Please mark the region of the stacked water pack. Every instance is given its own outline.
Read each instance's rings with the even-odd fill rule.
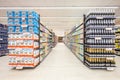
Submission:
[[[7,49],[8,41],[8,30],[6,25],[0,24],[0,56],[6,55],[7,52],[8,54],[8,47]]]
[[[40,26],[39,24],[40,20],[40,17],[36,12],[32,11],[9,11],[7,12],[8,20],[8,25],[9,41],[8,45],[9,49],[9,54],[10,58],[9,61],[9,65],[10,65],[17,68],[30,67],[34,67],[38,65],[40,61],[40,56],[39,51],[40,47],[39,42],[40,41],[39,37],[40,31],[39,32],[40,28],[39,30]]]

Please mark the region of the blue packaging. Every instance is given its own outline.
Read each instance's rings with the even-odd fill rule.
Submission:
[[[22,18],[21,21],[22,26],[24,24],[28,24],[28,18]]]
[[[21,33],[22,31],[22,27],[18,26],[20,27],[15,27],[15,32],[17,33]]]
[[[20,25],[21,23],[21,18],[15,18],[14,21],[15,26],[16,25]]]
[[[15,32],[15,27],[13,26],[9,26],[8,28],[8,32],[11,33]]]
[[[39,29],[36,27],[30,27],[29,25],[28,30],[30,32],[32,32],[36,34],[39,34]]]
[[[39,16],[36,12],[32,11],[28,11],[28,16],[29,18],[33,18],[37,20],[38,21],[39,20]]]
[[[38,21],[37,21],[34,19],[28,19],[28,25],[39,27],[39,25]]]
[[[35,12],[33,11],[28,11],[28,17],[35,17]]]
[[[7,16],[10,17],[14,17],[14,11],[7,11]]]
[[[28,11],[21,11],[21,17],[28,17]]]
[[[14,11],[15,17],[21,17],[21,12],[19,11]]]
[[[9,18],[8,21],[8,25],[14,25],[14,19],[13,18]]]

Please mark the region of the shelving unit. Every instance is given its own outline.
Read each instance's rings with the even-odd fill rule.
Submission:
[[[84,27],[83,23],[78,26],[74,28],[73,29],[70,33],[65,34],[64,39],[63,38],[65,45],[66,43],[66,45],[77,57],[79,59],[83,62],[84,62]]]
[[[40,30],[40,23],[39,25],[40,21],[40,17],[39,14],[35,13],[37,12],[31,11],[8,11],[7,15],[8,17],[8,35],[9,33],[8,40],[9,56],[9,64],[11,67],[15,67],[17,69],[23,69],[25,67],[29,67],[33,68],[37,66],[40,62],[40,34],[39,36]]]
[[[53,31],[52,36],[52,48],[54,48],[56,46],[57,42],[57,37]]]
[[[115,48],[116,52],[116,55],[120,56],[120,26],[119,25],[117,26],[116,24],[116,31],[115,33],[116,37],[115,42],[116,50]]]
[[[53,47],[54,45],[55,47],[54,43],[54,40],[53,39],[55,38],[55,34],[47,28],[41,23],[40,22],[41,27],[40,28],[40,61],[43,61],[46,56],[50,53]]]
[[[0,24],[0,56],[3,56],[7,54],[8,52],[8,46],[7,48],[8,44],[8,27],[6,25]]]
[[[97,9],[93,11],[89,11],[91,12],[86,16],[85,17],[85,63],[89,68],[96,69],[104,69],[102,68],[109,70],[113,70],[115,66],[115,49],[114,51],[115,47],[115,14],[114,10],[110,9]]]
[[[87,66],[92,69],[101,69],[114,70],[115,64],[115,15],[114,10],[110,9],[98,9],[91,11],[88,15],[84,15],[83,23],[77,27],[73,28],[73,29],[70,33],[66,33],[64,38],[64,42],[69,49]]]

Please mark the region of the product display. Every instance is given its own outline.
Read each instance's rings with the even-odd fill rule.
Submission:
[[[52,47],[54,48],[56,46],[57,42],[57,37],[53,31],[52,36]]]
[[[75,54],[78,58],[79,59],[83,62],[84,62],[84,29],[83,22],[82,24],[77,27],[76,27],[69,33],[65,34],[66,36],[64,38],[64,42],[69,49]]]
[[[116,52],[116,55],[120,56],[120,26],[116,26],[116,33],[115,31],[116,37],[115,42],[116,50],[115,48]]]
[[[52,49],[56,44],[57,43],[56,40],[53,40],[56,38],[55,33],[54,33],[47,28],[42,24],[39,25],[41,25],[40,30],[40,61],[43,61],[46,56],[50,53]]]
[[[0,56],[3,56],[7,54],[8,52],[8,27],[6,25],[0,24]]]
[[[88,16],[84,15],[84,23],[80,25],[77,27],[73,28],[73,29],[70,33],[66,33],[64,38],[64,42],[71,51],[87,66],[90,68],[95,69],[102,69],[113,70],[115,66],[115,13],[113,9],[97,9],[90,11],[91,12],[87,15]],[[116,40],[116,42],[119,42],[119,40]],[[117,45],[116,43],[116,47],[120,47]]]
[[[9,42],[8,40],[9,56],[9,65],[16,68],[17,69],[21,69],[25,67],[30,67],[34,68],[36,66],[40,63],[40,42],[39,42],[40,40],[39,36],[40,30],[40,17],[36,12],[32,11],[9,11],[7,12],[8,20],[8,38]]]
[[[90,12],[85,18],[85,64],[90,68],[97,68],[101,69],[106,68],[108,70],[113,70],[115,66],[115,59],[114,61],[115,55],[115,49],[114,51],[115,47],[114,48],[115,44],[115,13],[113,9],[95,9],[97,10],[90,11]]]

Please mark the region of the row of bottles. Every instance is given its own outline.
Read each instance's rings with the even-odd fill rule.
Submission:
[[[106,45],[104,44],[109,45],[114,45],[115,41],[114,39],[87,39],[86,42],[87,44],[96,45]]]
[[[114,61],[115,55],[115,49],[114,51],[115,43],[115,26],[114,28],[115,22],[115,14],[113,9],[96,9],[92,11],[86,16],[88,17],[85,17],[85,31],[86,29],[85,36],[85,62],[87,66],[88,64],[88,67],[103,69],[104,68],[106,69],[115,67],[115,59]]]
[[[96,66],[101,67],[114,67],[115,65],[115,59],[109,58],[94,58],[96,57],[92,58],[91,58],[87,56],[85,56],[86,60],[91,64],[88,65],[92,66],[96,67],[94,66],[98,67]]]
[[[86,52],[90,53],[91,55],[91,53],[94,54],[102,54],[100,55],[109,54],[115,54],[115,50],[114,50],[110,48],[86,48]]]
[[[112,28],[106,28],[104,29],[90,29],[86,31],[86,34],[97,35],[112,35],[113,34],[114,36],[115,30],[112,30]]]
[[[96,8],[98,9],[93,9],[89,11],[88,19],[89,18],[98,16],[96,17],[115,17],[115,10],[113,9],[106,9],[100,8],[102,9]]]
[[[115,22],[115,20],[109,19],[111,20],[106,19],[106,20],[99,19],[101,20],[97,19],[95,20],[91,20],[87,21],[87,24],[85,25],[94,24],[96,25],[101,24],[101,25],[104,24],[114,24]]]

